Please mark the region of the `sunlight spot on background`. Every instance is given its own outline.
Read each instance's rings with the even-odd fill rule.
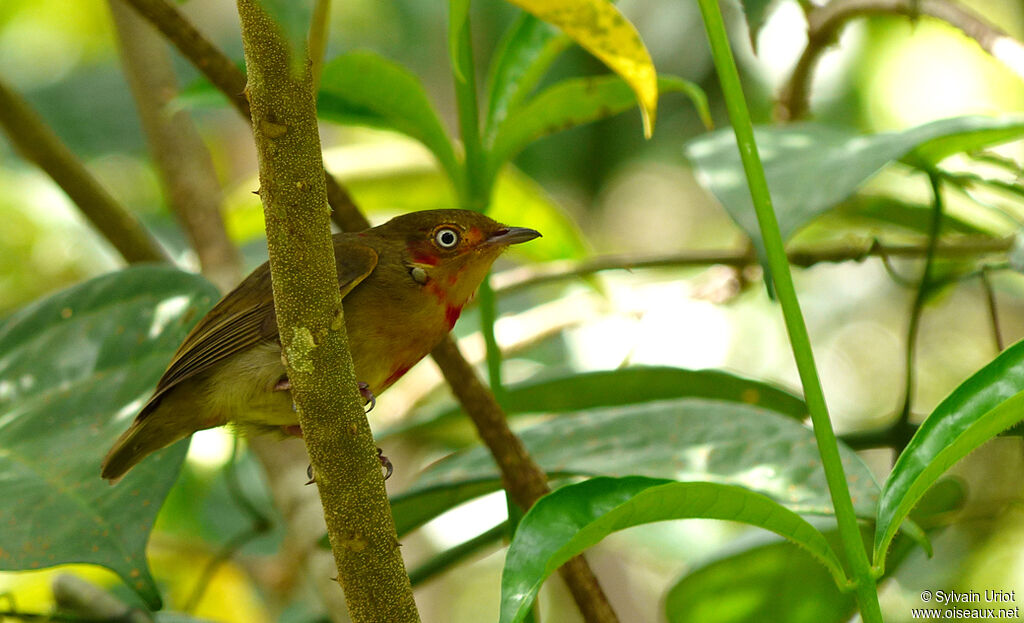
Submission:
[[[760,73],[765,76],[771,88],[777,90],[787,82],[807,42],[807,24],[802,10],[796,2],[779,3],[762,28],[758,36],[757,65]],[[830,48],[820,57],[814,73],[812,93],[812,100],[835,98],[845,86],[850,67],[857,57],[857,52],[865,36],[862,24],[855,21],[844,29],[840,35],[838,45]]]
[[[154,338],[163,332],[166,326],[171,322],[177,319],[188,305],[189,301],[189,297],[184,295],[181,295],[165,300],[158,304],[153,314],[153,318],[148,333],[148,338]]]
[[[480,534],[508,518],[505,492],[497,491],[458,506],[440,515],[422,528],[425,535],[441,549],[446,549],[460,544]]]
[[[636,334],[636,343],[631,361],[636,364],[668,365],[694,369],[717,367],[724,365],[729,351],[731,331],[724,309],[709,302],[691,300],[676,286],[653,292],[643,307],[648,310],[643,316]]]
[[[60,36],[40,37],[40,24],[30,16],[24,15],[5,25],[0,40],[0,58],[4,59],[4,75],[21,89],[28,90],[42,87],[59,82],[77,65],[82,54],[82,46],[79,40]]]
[[[1024,101],[1024,85],[1010,72],[988,56],[973,42],[951,27],[928,20],[916,25],[913,30],[894,31],[890,40],[881,43],[871,70],[865,74],[865,96],[869,113],[878,129],[892,129],[912,126],[938,119],[967,114],[994,114],[1004,110],[1018,110]]]
[[[234,442],[234,436],[227,428],[219,427],[198,431],[192,435],[192,440],[186,457],[190,464],[208,469],[216,469],[226,464],[230,459]]]

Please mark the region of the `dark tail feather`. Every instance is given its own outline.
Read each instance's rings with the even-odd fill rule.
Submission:
[[[112,484],[116,484],[128,471],[150,454],[172,443],[182,436],[170,434],[166,428],[156,425],[155,419],[150,413],[150,417],[137,419],[126,432],[121,435],[107,454],[101,465],[101,476]]]

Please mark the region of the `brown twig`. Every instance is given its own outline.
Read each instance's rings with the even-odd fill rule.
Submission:
[[[178,9],[165,0],[123,0],[149,21],[220,91],[227,96],[229,101],[245,120],[250,121],[249,103],[245,97],[246,79],[244,73],[189,22]],[[328,202],[332,209],[331,219],[344,231],[359,231],[370,226],[344,188],[325,170]]]
[[[405,568],[370,427],[362,407],[348,345],[329,223],[314,93],[308,62],[296,73],[290,47],[277,26],[255,0],[237,0],[248,76],[247,89],[260,168],[260,195],[264,205],[274,302],[281,340],[282,355],[321,500],[329,536],[350,616],[355,623],[382,621],[412,623],[420,621]]]
[[[15,148],[28,160],[33,162],[47,173],[64,191],[92,224],[117,250],[128,263],[152,261],[159,262],[169,261],[167,255],[133,214],[120,205],[97,181],[70,150],[23,99],[0,79],[0,124],[5,130]]]
[[[809,110],[809,96],[812,74],[823,51],[836,42],[839,34],[848,22],[859,17],[882,15],[904,16],[914,18],[923,15],[941,20],[957,28],[976,42],[985,51],[1024,79],[1024,45],[972,11],[949,0],[835,0],[808,13],[808,42],[789,80],[780,93],[775,112],[776,118],[783,121],[792,121],[806,116]]]
[[[202,272],[224,292],[234,287],[241,279],[241,262],[237,250],[228,237],[221,211],[221,189],[215,174],[211,156],[187,114],[183,111],[171,111],[169,105],[179,89],[165,42],[156,35],[148,23],[118,0],[110,0],[109,4],[119,38],[123,68],[134,97],[143,129],[149,143],[151,154],[162,182],[169,205],[181,224],[199,260]]]
[[[744,267],[758,263],[756,256],[750,249],[694,251],[656,256],[607,256],[578,261],[558,261],[540,265],[519,267],[492,276],[492,284],[496,292],[505,294],[540,285],[589,275],[605,271],[717,265]],[[789,260],[794,266],[807,267],[822,263],[834,263],[848,261],[862,261],[870,257],[921,257],[927,254],[927,244],[890,245],[872,241],[867,245],[846,242],[830,245],[820,245],[808,248],[793,248],[788,251]],[[935,250],[936,257],[951,259],[1009,252],[1013,239],[979,237],[940,241]]]

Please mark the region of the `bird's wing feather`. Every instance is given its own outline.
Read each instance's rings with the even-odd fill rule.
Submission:
[[[193,329],[186,338],[158,383],[156,391],[139,416],[149,411],[167,390],[233,355],[259,344],[278,339],[278,328],[272,299],[268,296],[263,304],[253,305],[253,293],[271,289],[269,265],[264,262],[237,287],[223,298]],[[377,265],[378,255],[374,249],[359,242],[348,234],[337,234],[334,239],[339,285],[342,298],[368,276]]]

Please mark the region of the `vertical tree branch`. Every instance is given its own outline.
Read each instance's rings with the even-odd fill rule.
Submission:
[[[248,75],[247,87],[260,166],[260,195],[264,203],[273,290],[284,359],[305,441],[317,479],[330,539],[350,614],[354,621],[420,621],[404,567],[372,435],[360,401],[349,352],[329,225],[320,146],[309,63],[305,61],[301,75],[293,74],[289,48],[276,25],[254,0],[237,0]]]
[[[236,249],[228,237],[221,211],[221,189],[215,175],[211,156],[185,111],[171,112],[169,105],[179,89],[165,44],[145,21],[118,0],[110,0],[109,4],[119,38],[123,68],[135,100],[142,125],[168,201],[198,256],[202,272],[224,292],[236,286],[241,277],[241,262]]]
[[[8,134],[14,147],[28,160],[33,162],[42,169],[58,184],[105,239],[130,263],[149,261],[161,262],[168,261],[167,255],[133,214],[122,207],[95,179],[69,149],[18,94],[0,79],[0,124]]]

